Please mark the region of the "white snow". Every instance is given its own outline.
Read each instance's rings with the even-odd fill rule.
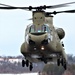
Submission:
[[[1,75],[38,75],[38,73],[24,73],[22,74],[0,74]]]

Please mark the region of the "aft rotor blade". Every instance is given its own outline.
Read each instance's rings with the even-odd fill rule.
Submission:
[[[46,12],[46,16],[47,15],[55,14],[54,15],[61,13],[75,13],[75,10],[67,10],[65,11],[61,11],[55,12],[57,11],[51,12]]]
[[[56,14],[59,13],[75,13],[75,10],[65,10],[67,11],[62,11],[56,12]]]

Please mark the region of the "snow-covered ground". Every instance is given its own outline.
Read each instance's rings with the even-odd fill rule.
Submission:
[[[24,73],[22,74],[0,74],[1,75],[38,75],[38,73]]]

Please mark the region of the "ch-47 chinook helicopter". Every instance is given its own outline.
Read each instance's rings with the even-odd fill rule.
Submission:
[[[66,70],[67,66],[67,56],[64,49],[64,44],[60,41],[64,38],[65,34],[65,31],[61,28],[55,28],[53,24],[53,18],[52,14],[56,15],[58,13],[75,13],[75,10],[69,10],[56,12],[56,11],[52,12],[48,12],[44,11],[47,9],[51,9],[55,8],[64,7],[68,5],[68,4],[72,4],[75,3],[75,2],[71,2],[69,3],[62,4],[50,6],[43,5],[45,6],[31,7],[33,6],[25,7],[16,7],[8,5],[2,4],[0,5],[4,5],[4,7],[0,7],[0,9],[24,9],[22,10],[28,9],[30,11],[35,10],[31,13],[33,13],[32,15],[32,19],[33,23],[28,25],[25,31],[25,40],[23,44],[21,46],[21,52],[25,58],[25,60],[22,60],[22,64],[23,68],[26,64],[27,68],[28,66],[30,70],[31,71],[33,67],[33,63],[42,62],[46,63],[52,61],[55,56],[57,60],[57,64],[59,67],[60,63]]]

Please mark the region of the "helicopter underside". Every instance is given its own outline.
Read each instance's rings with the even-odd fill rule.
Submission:
[[[53,62],[51,61],[56,62],[57,62],[58,67],[61,63],[62,65],[66,70],[66,63],[67,59],[66,61],[66,55],[64,51],[65,50],[62,50],[58,51],[53,49],[55,48],[51,48],[50,45],[51,44],[43,45],[30,45],[25,43],[23,43],[21,47],[21,52],[25,58],[25,60],[22,60],[22,65],[24,68],[25,63],[28,68],[28,65],[31,71],[33,67],[32,63],[44,62],[46,64],[49,62]],[[25,50],[25,44],[26,44],[27,50]],[[22,51],[22,49],[23,49],[23,50]],[[30,65],[29,66],[29,64],[30,64]]]
[[[49,47],[49,45],[43,45],[39,46],[29,45],[27,46],[28,48],[26,52],[25,53],[25,49],[24,52],[21,54],[23,54],[25,58],[31,62],[36,62],[34,63],[39,62],[43,62],[42,58],[43,58],[47,59],[47,63],[49,61],[54,61],[52,60],[58,57],[58,56],[62,56],[62,52],[61,51],[57,51]]]
[[[22,53],[25,58],[25,60],[22,60],[22,66],[24,67],[25,64],[28,68],[29,66],[30,72],[32,70],[33,66],[32,62],[33,63],[44,62],[46,64],[49,62],[55,62],[56,64],[56,61],[58,66],[61,64],[64,68],[65,70],[66,68],[66,64],[67,64],[65,56],[63,54],[65,53],[61,51],[62,52],[58,52],[53,50],[52,51],[47,49],[48,50],[44,50],[44,47],[42,47],[42,48],[37,50],[35,47],[34,51],[31,47],[31,49],[28,50],[30,51],[24,52]],[[45,48],[46,48],[46,47],[45,46]],[[41,51],[41,49],[42,49],[42,50]]]

